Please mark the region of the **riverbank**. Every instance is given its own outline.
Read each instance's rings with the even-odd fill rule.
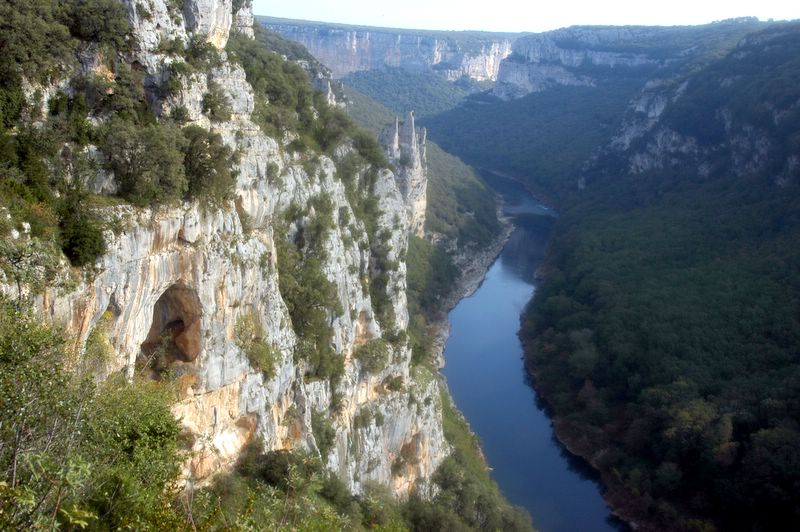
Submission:
[[[439,310],[430,324],[432,328],[433,342],[431,356],[437,368],[441,369],[445,363],[443,352],[451,330],[447,314],[462,300],[470,296],[479,288],[492,264],[496,261],[515,229],[512,218],[504,213],[505,201],[498,195],[496,208],[498,221],[503,225],[501,232],[497,239],[488,247],[482,250],[463,252],[454,257],[455,266],[460,270],[461,274],[455,286],[448,295],[444,297]]]
[[[601,464],[605,455],[611,448],[598,448],[596,441],[603,439],[602,435],[590,434],[559,416],[548,399],[548,391],[527,355],[529,347],[525,339],[520,336],[525,353],[524,360],[525,370],[532,379],[532,383],[551,420],[555,439],[564,451],[593,471],[597,476],[602,488],[601,494],[612,516],[618,521],[617,526],[622,529],[626,528],[640,532],[654,532],[663,528],[649,525],[635,495],[631,493],[614,477],[613,473],[603,469]]]

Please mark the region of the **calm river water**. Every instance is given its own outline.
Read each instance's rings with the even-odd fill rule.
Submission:
[[[517,336],[520,313],[535,291],[533,275],[543,256],[550,230],[553,213],[539,204],[520,186],[496,176],[487,176],[487,181],[507,199],[506,212],[516,217],[518,227],[474,295],[461,301],[450,313],[451,333],[445,348],[446,365],[443,371],[453,398],[480,439],[493,475],[506,497],[514,504],[526,508],[533,517],[534,527],[543,532],[619,531],[620,525],[611,518],[596,481],[588,476],[585,466],[566,454],[554,438],[550,420],[539,404],[523,366],[521,344]]]

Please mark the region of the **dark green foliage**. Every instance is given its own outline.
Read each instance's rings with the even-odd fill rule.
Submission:
[[[20,128],[15,135],[3,135],[0,163],[5,169],[4,179],[0,183],[0,198],[11,216],[9,226],[21,230],[23,222],[30,225],[30,237],[39,242],[58,242],[73,265],[79,266],[91,263],[104,251],[105,245],[102,234],[102,224],[97,214],[81,203],[87,198],[82,186],[89,170],[83,158],[74,154],[71,149],[55,153],[55,143],[81,139],[88,134],[80,97],[70,101],[64,97],[56,99],[59,103],[53,105],[54,110],[73,108],[51,116],[46,128]],[[61,165],[68,162],[72,167],[72,184],[66,183]],[[57,161],[60,165],[51,170],[50,165]],[[37,266],[32,263],[27,267],[34,270]],[[38,247],[37,242],[31,242],[31,246]],[[55,191],[59,191],[61,197],[56,196]]]
[[[75,60],[71,53],[77,39],[119,46],[123,44],[128,32],[128,23],[124,7],[117,0],[4,0],[0,5],[0,19],[2,23],[2,38],[0,42],[0,86],[7,88],[15,86],[23,75],[33,81],[45,81],[52,76],[65,71]]]
[[[576,176],[595,148],[606,143],[617,130],[629,101],[645,82],[644,78],[620,78],[605,82],[596,87],[559,87],[507,102],[482,94],[469,98],[460,106],[450,111],[422,121],[428,129],[430,138],[471,165],[508,174],[527,184],[536,191],[556,198],[575,191]]]
[[[493,192],[483,183],[473,169],[467,166],[456,157],[447,153],[434,143],[429,141],[427,151],[429,177],[428,188],[428,207],[426,213],[426,231],[457,240],[462,249],[487,247],[500,232],[501,228],[497,218]]]
[[[232,149],[224,144],[220,135],[196,126],[192,125],[182,129],[183,134],[187,141],[184,151],[184,164],[185,172],[188,183],[188,191],[191,197],[203,197],[217,204],[230,199],[235,185],[235,175],[232,169],[234,163]]]
[[[458,85],[448,81],[442,76],[434,72],[414,73],[396,68],[358,72],[346,77],[344,81],[349,86],[369,96],[394,112],[404,115],[411,111],[420,117],[432,116],[450,110],[471,92]]]
[[[62,64],[66,65],[72,61],[70,54],[73,42],[64,19],[60,16],[63,12],[57,0],[4,0],[0,5],[0,20],[2,20],[2,39],[0,39],[0,82],[4,88],[11,87],[18,83],[23,74],[33,80],[44,80],[57,72]]]
[[[328,416],[327,412],[323,412],[312,411],[311,418],[312,431],[323,462],[326,462],[329,455],[335,443],[336,432]]]
[[[332,346],[332,329],[329,323],[329,314],[340,314],[342,310],[334,284],[327,279],[321,267],[328,254],[324,246],[333,223],[332,204],[329,197],[320,194],[308,202],[314,208],[315,216],[304,225],[298,223],[304,214],[297,205],[290,206],[284,216],[286,221],[298,225],[293,241],[288,240],[290,226],[283,223],[275,224],[276,244],[280,291],[289,311],[294,329],[300,338],[295,354],[296,359],[309,362],[307,377],[312,378],[330,379],[334,384],[340,379],[344,371],[342,358],[336,354]]]
[[[389,253],[391,249],[391,232],[387,229],[382,229],[373,240],[371,251],[371,265],[372,275],[369,287],[369,292],[376,318],[384,329],[384,336],[391,342],[396,335],[395,327],[396,319],[389,286],[392,272],[398,268],[398,262],[389,260]]]
[[[100,42],[110,44],[119,47],[123,46],[129,29],[128,27],[127,12],[124,5],[117,0],[71,0],[74,6],[69,14],[68,25],[73,36],[84,41]]]
[[[382,149],[376,140],[375,136],[365,131],[358,131],[353,136],[353,146],[362,158],[375,167],[382,168],[388,167],[388,162]]]
[[[800,466],[789,449],[798,444],[798,381],[797,347],[800,343],[800,251],[800,187],[795,175],[780,187],[774,182],[797,136],[797,121],[767,120],[781,104],[790,114],[799,94],[794,78],[800,46],[797,26],[781,26],[760,35],[761,40],[745,41],[734,53],[691,76],[686,94],[665,110],[661,125],[696,138],[700,147],[719,159],[708,177],[698,179],[696,162],[676,157],[667,169],[629,176],[605,159],[582,195],[567,202],[556,230],[546,277],[525,317],[523,334],[540,391],[554,409],[565,433],[584,455],[605,455],[600,466],[627,512],[648,518],[657,527],[717,526],[726,530],[796,528],[800,522],[800,507],[791,495],[800,483]],[[770,147],[763,158],[765,170],[736,176],[737,165],[730,155],[740,150],[729,138],[751,125],[759,127]],[[723,127],[718,119],[724,107],[732,111],[730,125]],[[735,92],[727,93],[723,79],[734,79]]]
[[[186,61],[195,71],[206,72],[221,65],[222,60],[216,47],[211,43],[202,35],[194,35],[186,47],[184,56]]]
[[[263,327],[255,314],[242,314],[238,319],[235,327],[236,343],[246,354],[251,365],[261,371],[265,379],[269,380],[275,377],[276,369],[276,354],[267,341]]]
[[[255,40],[237,34],[228,41],[227,50],[233,59],[241,64],[245,70],[248,82],[252,85],[256,94],[256,118],[264,131],[269,134],[275,134],[287,131],[310,131],[313,125],[313,108],[314,98],[307,74],[297,64],[283,60],[282,56],[268,50],[260,41],[264,35],[264,30],[255,27],[257,35]]]
[[[414,302],[415,307],[411,309],[412,313],[420,312],[424,315],[430,316],[440,310],[440,299],[449,293],[455,286],[459,273],[448,256],[443,251],[426,240],[411,236],[409,243],[407,262],[409,266],[408,273],[408,286],[409,300]]]
[[[76,78],[74,82],[77,89],[84,94],[91,113],[97,115],[118,118],[139,125],[151,124],[155,122],[155,117],[147,105],[144,90],[144,73],[123,63],[116,63],[113,81],[96,75],[84,79]]]
[[[216,476],[213,486],[195,492],[181,501],[187,515],[183,528],[197,528],[205,530],[254,529],[338,530],[351,529],[359,522],[340,516],[349,514],[346,507],[331,507],[324,498],[326,494],[347,505],[346,498],[331,481],[327,474],[321,488],[317,488],[321,470],[318,459],[303,453],[284,451],[264,453],[263,443],[257,439],[246,448],[234,473]],[[353,501],[355,512],[358,516],[358,504]]]
[[[352,122],[345,112],[340,109],[329,106],[326,102],[321,101],[322,97],[321,92],[317,99],[318,118],[314,126],[312,134],[314,139],[322,151],[330,154],[342,141],[344,138],[353,132],[354,127]]]
[[[368,340],[365,344],[358,347],[353,356],[361,362],[365,370],[371,373],[380,373],[386,366],[389,360],[389,347],[385,340],[381,338]]]
[[[73,266],[82,266],[90,264],[103,254],[106,248],[101,226],[95,216],[85,206],[87,195],[77,186],[73,186],[68,190],[61,204],[59,215],[59,224],[62,250],[69,259]]]
[[[119,183],[121,195],[134,204],[144,206],[160,203],[167,203],[182,199],[188,188],[184,165],[184,152],[187,142],[179,130],[171,125],[157,124],[139,127],[121,120],[113,120],[107,127],[102,147],[108,158],[110,167],[114,172]]]
[[[208,92],[203,96],[202,103],[202,111],[207,114],[212,121],[226,121],[230,120],[232,114],[230,101],[228,97],[223,91],[221,87],[215,82],[211,81],[208,85]]]
[[[263,481],[284,491],[291,491],[303,489],[305,485],[311,481],[314,476],[320,473],[321,467],[318,461],[302,453],[283,450],[266,452],[262,452],[255,455],[247,473]]]
[[[356,499],[349,490],[342,480],[334,474],[329,474],[323,481],[319,494],[327,500],[342,513],[347,513],[353,504],[357,504]]]

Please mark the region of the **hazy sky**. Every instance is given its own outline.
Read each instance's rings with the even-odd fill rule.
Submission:
[[[574,0],[520,1],[512,0],[504,2],[455,0],[253,0],[255,14],[330,22],[421,29],[431,29],[509,31],[541,31],[578,24],[636,24],[657,25],[700,24],[733,17],[754,16],[763,19],[800,19],[800,3],[796,0],[729,0],[708,2],[703,0]]]

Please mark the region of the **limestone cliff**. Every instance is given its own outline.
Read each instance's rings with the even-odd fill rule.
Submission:
[[[416,72],[436,71],[453,82],[465,76],[476,81],[495,81],[501,61],[511,53],[512,42],[517,35],[464,32],[437,32],[372,28],[280,19],[268,17],[258,17],[259,21],[269,29],[288,39],[303,44],[314,56],[331,69],[336,77],[343,77],[354,72],[374,70],[390,67]]]
[[[756,19],[744,18],[729,20],[703,26],[683,27],[656,27],[634,26],[607,27],[577,26],[524,36],[514,41],[513,52],[501,63],[493,93],[504,100],[516,98],[557,86],[592,86],[606,78],[622,75],[647,76],[656,72],[674,69],[696,60],[726,41],[734,41],[761,26]]]
[[[256,436],[262,437],[267,449],[301,448],[316,451],[319,447],[312,429],[312,415],[329,416],[336,436],[332,450],[321,459],[357,493],[369,479],[391,486],[395,494],[406,495],[416,486],[425,493],[433,471],[450,451],[443,437],[438,382],[414,380],[409,344],[399,335],[390,342],[385,339],[387,331],[403,331],[408,323],[405,256],[409,227],[408,210],[392,173],[385,168],[374,175],[374,192],[380,212],[374,234],[357,218],[335,162],[353,152],[352,143],[344,142],[334,156],[311,157],[286,148],[297,136],[290,132],[277,139],[266,135],[254,121],[254,94],[241,66],[226,60],[224,47],[233,30],[252,36],[250,1],[233,14],[231,0],[185,0],[181,12],[164,0],[126,0],[133,36],[131,63],[143,73],[148,106],[162,117],[181,107],[191,124],[214,131],[237,153],[235,200],[216,208],[193,200],[159,208],[106,207],[106,217],[117,220],[116,232],[106,231],[108,250],[69,293],[51,288],[37,301],[42,311],[82,342],[99,326],[116,354],[104,371],[133,373],[166,336],[175,348],[165,354],[170,375],[178,380],[183,398],[174,408],[185,428],[192,453],[186,468],[187,480],[201,483],[232,465],[243,447]],[[310,206],[315,197],[327,197],[339,219],[325,237],[324,276],[333,284],[341,311],[329,312],[335,355],[344,359],[344,375],[337,387],[307,375],[308,362],[298,356],[299,340],[279,284],[276,243],[288,235],[276,232],[285,211],[293,205]],[[168,92],[161,89],[174,73],[174,59],[160,44],[176,40],[210,42],[223,60],[206,71],[182,75],[180,87]],[[268,376],[250,362],[241,341],[243,324],[254,326],[276,360],[275,376]],[[211,84],[219,89],[230,103],[230,117],[211,122],[201,103]],[[382,368],[369,370],[357,354],[358,347],[382,337],[388,360]],[[381,275],[393,322],[379,322],[369,286]],[[286,228],[293,235],[300,234],[315,214],[313,205]],[[82,63],[83,74],[103,71],[101,54]],[[114,190],[114,176],[106,173],[98,180],[97,192]],[[379,232],[385,263],[396,265],[384,272],[375,258]],[[424,155],[424,136],[414,139]]]
[[[427,179],[426,136],[426,128],[416,128],[414,115],[411,111],[405,121],[401,121],[396,117],[394,124],[387,127],[382,131],[379,139],[391,163],[395,168],[395,180],[406,205],[412,234],[420,237],[424,237],[425,214],[427,206]]]
[[[582,181],[589,180],[604,168],[635,174],[678,169],[681,175],[697,179],[724,176],[768,175],[780,187],[798,179],[800,172],[800,156],[782,141],[782,132],[791,122],[797,111],[797,102],[779,98],[759,87],[770,82],[760,80],[752,81],[751,69],[771,54],[785,53],[789,57],[796,44],[796,25],[777,25],[769,30],[754,34],[744,39],[724,58],[709,68],[698,71],[680,71],[674,76],[651,80],[631,102],[617,135],[587,163]],[[736,103],[745,97],[757,98],[757,105]]]

